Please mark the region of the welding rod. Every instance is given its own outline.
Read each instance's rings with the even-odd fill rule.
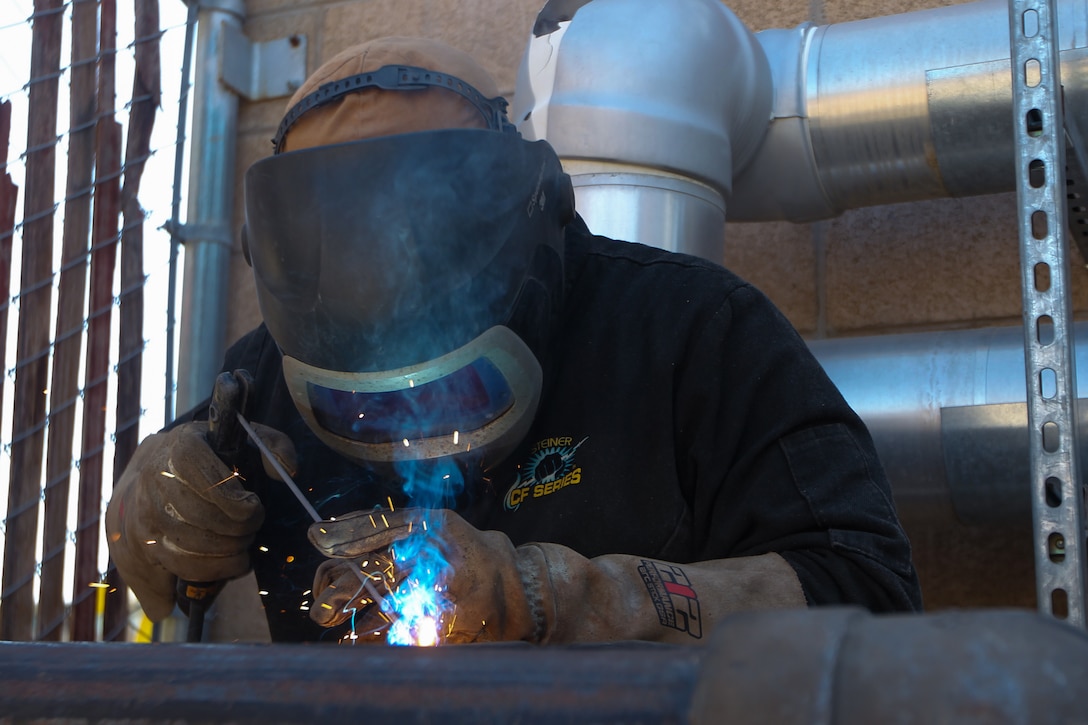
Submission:
[[[241,413],[237,413],[237,420],[262,454],[271,464],[277,473],[316,523],[323,521],[323,519],[305,496],[278,459],[265,444]],[[367,592],[380,607],[385,600],[376,589],[366,574],[360,570],[356,569],[357,574]]]

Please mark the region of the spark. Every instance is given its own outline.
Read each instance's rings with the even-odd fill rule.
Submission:
[[[424,531],[427,531],[428,529],[427,523],[425,519],[424,521],[423,519],[422,524]]]
[[[372,515],[368,515],[374,529],[375,528],[376,530],[376,524]]]
[[[326,529],[322,527],[319,527],[319,531],[323,534],[327,534],[328,533]]]
[[[306,590],[303,594],[304,596],[308,595],[313,591],[311,590]]]
[[[119,532],[115,532],[111,534],[110,535],[110,540],[114,542],[115,542],[119,541],[121,537],[121,533]]]
[[[414,388],[414,379],[409,379],[409,388]]]
[[[410,445],[409,441],[406,437],[404,440],[403,438],[403,444],[405,447],[409,447]]]
[[[229,475],[208,488],[214,488],[224,484],[231,480],[235,478],[239,478],[245,480],[236,467]]]
[[[161,475],[168,478],[176,478],[176,475],[168,471],[165,471],[165,470],[160,472],[160,476]]]
[[[363,419],[365,414],[363,413],[359,413],[358,418],[359,419]]]
[[[266,596],[270,593],[266,590],[260,590],[259,593],[260,596]]]
[[[455,430],[453,433],[453,441],[454,445],[457,445],[459,440],[459,431]]]
[[[258,547],[261,552],[267,552],[269,551],[268,547],[262,545],[262,546]]]
[[[88,584],[89,587],[94,588],[105,589],[110,587],[109,583],[101,582],[92,582]]]
[[[387,496],[387,503],[388,501],[390,511],[395,511],[395,509],[393,503],[391,499],[391,496]]]
[[[157,541],[153,539],[150,539],[145,542],[145,543],[149,545],[153,545],[157,543]]]
[[[384,514],[384,513],[380,515],[386,528],[389,528],[389,525],[385,515]]]
[[[330,610],[334,609],[333,608],[333,607],[327,603],[323,602],[320,606],[325,609]]]
[[[413,525],[413,521],[409,520],[408,525],[408,533],[411,533],[412,531]]]
[[[296,558],[292,555],[288,555],[286,558],[286,562],[288,563],[292,563],[295,559]]]

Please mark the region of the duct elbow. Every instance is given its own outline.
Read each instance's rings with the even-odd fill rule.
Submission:
[[[769,124],[772,102],[771,74],[767,59],[753,33],[727,8],[716,0],[592,0],[583,3],[551,0],[542,12],[520,68],[512,113],[524,137],[549,140],[574,180],[580,212],[597,232],[666,247],[669,237],[703,240],[708,255],[720,259],[726,203],[735,176],[753,157]],[[647,195],[654,197],[661,213],[671,208],[670,219],[684,218],[696,226],[685,231],[650,229],[633,222],[626,228],[616,227],[593,211],[618,219],[632,217],[624,210],[640,208],[647,219]],[[628,202],[617,204],[617,194]],[[630,201],[641,194],[641,204]]]

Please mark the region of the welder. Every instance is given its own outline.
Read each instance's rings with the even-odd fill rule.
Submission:
[[[722,617],[745,610],[856,603],[877,612],[919,610],[922,601],[908,543],[869,435],[788,322],[760,292],[723,267],[692,257],[593,235],[575,211],[571,183],[549,144],[521,139],[491,76],[467,54],[432,39],[384,38],[348,49],[323,65],[291,99],[269,155],[246,173],[245,253],[253,269],[263,324],[230,347],[222,369],[252,373],[246,416],[269,454],[248,445],[229,469],[208,443],[205,406],[142,443],[116,488],[106,516],[112,558],[151,620],[161,620],[175,609],[177,579],[217,582],[255,571],[273,640],[337,640],[376,620],[374,598],[360,597],[359,580],[395,563],[397,543],[429,524],[447,566],[440,586],[454,608],[443,624],[449,642],[512,640],[547,643],[633,639],[699,643]],[[315,522],[281,478],[292,479],[323,521]],[[396,561],[399,583],[411,574],[412,561]]]

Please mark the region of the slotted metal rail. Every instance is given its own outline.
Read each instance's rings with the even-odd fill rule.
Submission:
[[[1022,279],[1026,371],[1037,597],[1039,611],[1085,628],[1085,533],[1083,523],[1084,492],[1077,454],[1076,381],[1067,241],[1068,225],[1066,204],[1065,147],[1057,26],[1056,0],[1010,0],[1009,6],[1016,173]]]

